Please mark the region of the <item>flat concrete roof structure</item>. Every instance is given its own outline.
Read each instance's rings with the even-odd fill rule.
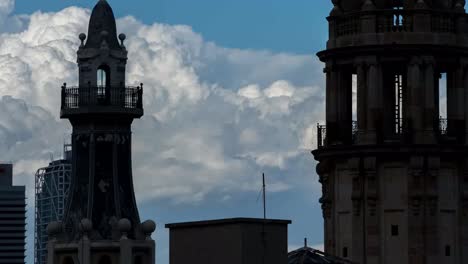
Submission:
[[[292,222],[288,220],[258,219],[250,218],[232,218],[226,219],[190,222],[167,224],[165,227],[170,229],[170,264],[202,263],[207,264],[261,264],[265,263],[272,264],[284,264],[288,262],[287,241],[288,224]]]

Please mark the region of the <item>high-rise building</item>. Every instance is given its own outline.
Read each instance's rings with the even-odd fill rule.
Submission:
[[[103,264],[120,263],[155,264],[155,242],[150,238],[156,227],[153,221],[140,222],[133,186],[131,148],[131,125],[134,119],[141,118],[143,114],[143,86],[129,87],[125,85],[126,75],[127,52],[124,42],[127,37],[123,34],[117,35],[116,23],[112,9],[106,0],[100,0],[92,11],[87,36],[83,33],[79,36],[81,43],[78,52],[79,83],[77,87],[62,86],[61,118],[68,118],[73,128],[72,137],[72,180],[62,223],[54,222],[47,227],[49,236],[47,264]]]
[[[35,260],[35,264],[46,264],[47,248],[47,243],[48,239],[47,232],[47,227],[50,222],[57,221],[61,221],[63,217],[65,206],[65,202],[69,189],[71,177],[71,145],[64,145],[64,158],[50,162],[48,166],[37,170],[35,177]]]
[[[10,164],[0,164],[0,264],[25,264],[25,242],[26,220],[26,211],[25,190],[25,186],[13,186],[13,166]]]
[[[373,264],[397,263],[401,264],[454,263],[468,263],[468,27],[468,16],[464,10],[466,0],[332,0],[334,6],[329,18],[329,38],[326,50],[319,53],[319,57],[326,65],[326,125],[319,126],[318,147],[313,153],[319,163],[317,167],[323,194],[321,201],[325,223],[325,252],[360,263]]]

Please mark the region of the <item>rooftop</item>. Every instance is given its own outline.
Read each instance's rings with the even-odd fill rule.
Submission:
[[[196,227],[205,226],[218,225],[241,224],[274,224],[285,225],[293,223],[289,220],[268,219],[248,218],[228,218],[230,219],[209,220],[189,222],[176,223],[166,224],[165,227],[168,228],[183,228]]]

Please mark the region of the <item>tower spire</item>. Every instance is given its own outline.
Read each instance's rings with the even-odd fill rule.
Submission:
[[[116,22],[114,14],[112,8],[106,0],[99,0],[93,9],[90,20],[88,32],[88,38],[85,47],[88,48],[101,48],[103,40],[106,42],[110,49],[122,49],[117,38]]]
[[[62,88],[62,104],[60,116],[69,120],[73,128],[72,137],[72,179],[63,219],[63,223],[51,223],[48,228],[49,242],[48,264],[75,263],[87,264],[96,263],[131,263],[154,264],[155,259],[154,252],[155,244],[151,237],[156,225],[153,221],[140,222],[133,185],[131,146],[131,125],[134,119],[142,118],[143,112],[143,86],[129,87],[125,85],[125,77],[127,58],[127,52],[123,45],[125,34],[120,35],[121,44],[118,43],[116,24],[113,12],[106,0],[99,0],[92,12],[89,25],[88,37],[82,33],[79,37],[81,44],[77,53],[79,73],[79,86],[71,87],[64,84]]]

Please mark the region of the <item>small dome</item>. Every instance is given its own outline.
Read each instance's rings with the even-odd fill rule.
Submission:
[[[99,1],[94,8],[91,15],[88,32],[88,38],[85,48],[100,48],[103,40],[105,39],[110,49],[121,48],[117,38],[117,32],[116,23],[113,11],[111,7],[106,0],[99,0]]]
[[[288,254],[288,264],[352,264],[352,262],[342,259],[326,255],[325,253],[306,246],[304,247],[293,251]]]

